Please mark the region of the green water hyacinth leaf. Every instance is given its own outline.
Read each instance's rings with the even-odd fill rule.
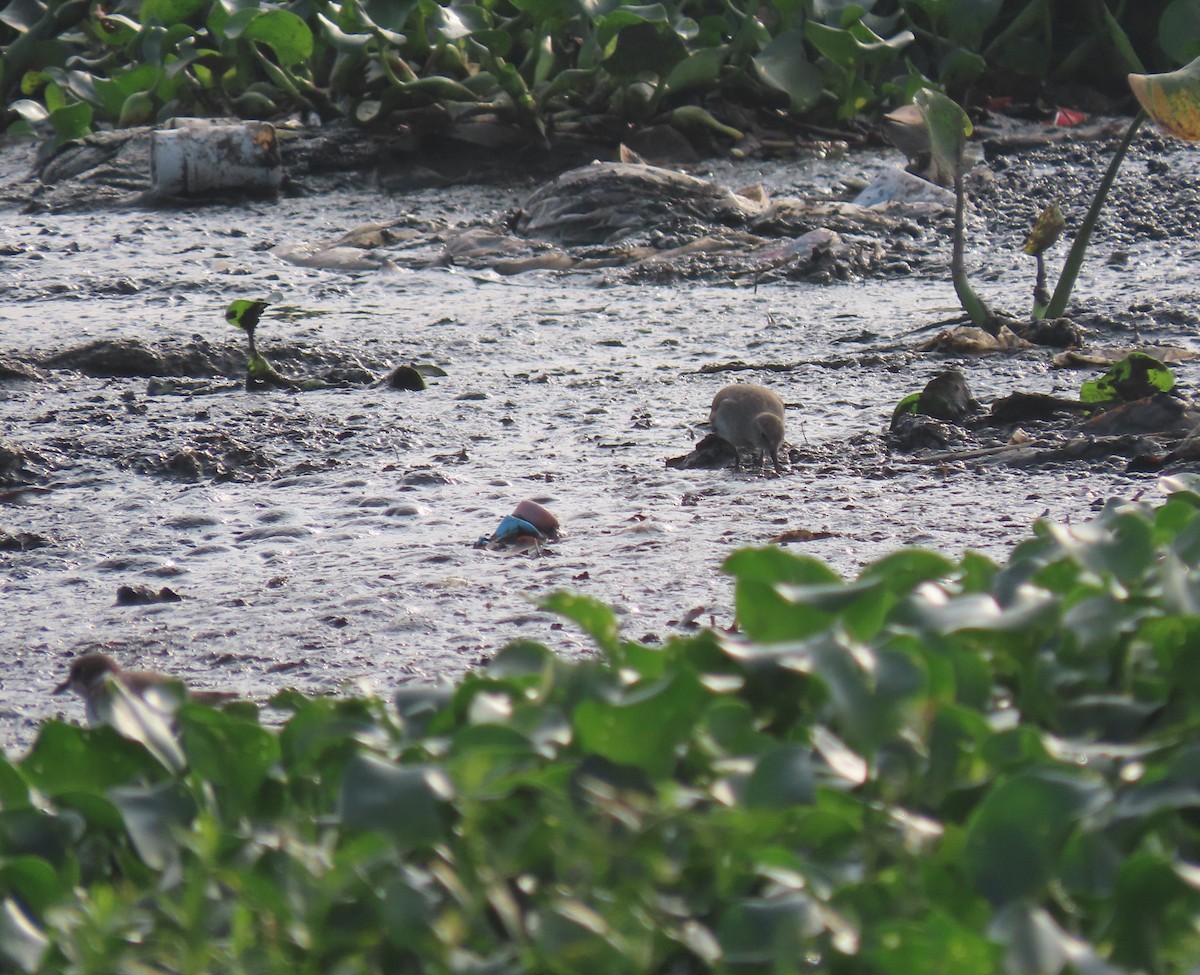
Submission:
[[[407,848],[420,848],[436,842],[445,835],[444,815],[447,801],[454,795],[454,789],[445,773],[436,767],[398,766],[371,755],[358,754],[347,763],[338,798],[338,814],[342,823],[351,828],[384,832]]]
[[[1123,860],[1118,873],[1113,906],[1114,910],[1109,935],[1113,943],[1112,960],[1133,970],[1147,971],[1155,967],[1155,959],[1161,958],[1173,944],[1185,945],[1189,939],[1180,928],[1176,919],[1195,916],[1200,909],[1200,878],[1196,867],[1186,862],[1168,859],[1155,851],[1139,851]]]
[[[1168,392],[1175,387],[1175,378],[1170,368],[1156,358],[1145,353],[1135,352],[1115,364],[1100,378],[1086,381],[1081,385],[1080,400],[1087,403],[1098,403],[1111,404],[1134,401],[1159,392]]]
[[[691,673],[679,673],[670,679],[644,682],[630,689],[614,693],[607,701],[591,697],[577,705],[572,715],[572,723],[580,746],[617,764],[635,766],[655,776],[667,776],[675,765],[677,750],[690,734],[702,716],[702,707],[710,696]],[[646,733],[649,728],[654,728],[653,734]]]
[[[610,653],[615,653],[619,646],[619,630],[615,615],[609,607],[597,600],[560,591],[544,599],[539,603],[543,609],[564,617],[575,623],[604,649]]]
[[[921,396],[921,392],[914,392],[903,397],[897,404],[892,413],[890,423],[890,428],[894,430],[899,419],[907,414],[918,414]]]
[[[283,66],[288,67],[299,65],[308,61],[313,52],[313,35],[306,22],[290,10],[277,9],[265,11],[251,20],[242,33],[243,39],[262,42],[272,49]]]
[[[962,864],[975,889],[995,905],[1001,906],[1023,898],[1037,896],[1057,871],[1059,858],[1071,834],[1081,827],[1083,819],[1110,799],[1109,791],[1101,781],[1053,767],[1041,767],[1022,772],[990,791],[969,820]]]
[[[32,748],[21,764],[22,776],[33,786],[49,797],[80,790],[100,791],[139,778],[154,780],[166,774],[160,764],[140,745],[121,736],[111,728],[86,729],[59,722],[50,722],[43,726]]]
[[[1200,4],[1195,0],[1174,0],[1163,12],[1158,29],[1158,38],[1160,46],[1176,63],[1185,64],[1200,56]]]
[[[781,32],[758,54],[751,59],[759,79],[769,86],[787,94],[792,112],[803,113],[812,109],[822,97],[824,86],[824,76],[820,69],[809,61],[806,52],[806,42],[803,32],[796,30],[786,30]]]
[[[737,129],[719,122],[712,114],[702,107],[694,105],[681,105],[671,111],[670,118],[671,123],[677,128],[683,129],[696,128],[707,128],[732,141],[739,141],[744,137],[744,133]]]
[[[269,775],[280,759],[280,750],[278,737],[259,725],[252,709],[250,718],[220,711],[210,707],[189,703],[182,708],[179,716],[181,740],[193,772],[214,783],[218,797],[227,814],[252,816],[256,813],[255,804]],[[228,762],[230,754],[238,757],[235,763]]]
[[[835,63],[842,66],[850,66],[862,60],[876,65],[890,63],[899,51],[910,44],[916,37],[911,31],[905,30],[885,40],[860,21],[851,24],[845,29],[834,28],[815,20],[805,22],[805,36],[819,51]]]
[[[1197,57],[1184,67],[1172,72],[1161,74],[1130,74],[1127,79],[1131,89],[1150,118],[1164,131],[1178,138],[1193,142],[1200,141],[1200,57]]]
[[[973,131],[973,124],[959,105],[942,93],[925,87],[917,93],[914,100],[929,132],[932,154],[940,170],[949,174],[961,174],[963,166],[963,153],[966,141]]]
[[[803,747],[788,746],[769,752],[761,757],[745,784],[742,800],[748,808],[783,809],[798,805],[807,805],[813,802],[816,792],[816,783],[811,751]]]
[[[831,616],[825,609],[789,602],[777,588],[782,582],[799,587],[816,586],[829,588],[831,592],[844,585],[840,576],[819,560],[792,554],[778,548],[742,549],[730,556],[721,569],[736,578],[735,603],[738,618],[744,631],[753,639],[768,643],[777,640],[797,639],[820,630]]]
[[[716,80],[722,67],[729,55],[729,45],[721,45],[692,53],[673,67],[662,83],[662,94],[673,94],[697,87],[710,87]]]
[[[825,931],[825,924],[819,904],[805,892],[789,892],[770,897],[745,899],[731,906],[720,918],[717,935],[726,962],[732,965],[766,965],[768,971],[782,959],[800,958],[815,937]]]
[[[991,594],[975,593],[952,595],[939,586],[926,584],[916,591],[905,612],[911,613],[915,624],[941,635],[970,631],[1015,632],[1025,630],[1054,616],[1056,604],[1050,596],[1032,587],[1025,587],[1019,590],[1015,598],[1003,607]]]
[[[30,31],[41,21],[47,10],[47,5],[40,0],[12,0],[0,12],[0,22],[22,33]]]
[[[253,332],[257,325],[262,313],[268,306],[267,301],[257,300],[242,300],[232,301],[225,310],[225,319],[231,324],[248,332]]]
[[[93,107],[85,102],[76,102],[50,111],[48,121],[54,130],[56,144],[61,144],[82,138],[90,134],[94,113]]]
[[[1093,973],[1097,975],[1114,975],[1115,969],[1100,958],[1094,946],[1064,930],[1045,909],[1022,904],[1010,904],[997,913],[988,929],[989,936],[1006,947],[1005,971],[1026,973],[1026,975],[1057,975],[1069,967],[1072,971]]]
[[[167,26],[187,21],[210,5],[208,0],[143,0],[138,13],[139,19],[143,25],[156,23]]]
[[[41,915],[66,893],[63,883],[49,862],[42,856],[10,856],[0,868],[0,889],[14,893],[19,896],[21,901],[37,914]]]
[[[180,853],[179,837],[190,823],[196,812],[196,804],[190,793],[177,782],[165,782],[154,786],[128,786],[110,790],[109,797],[120,811],[133,846],[144,863],[153,870],[162,871],[178,864]]]

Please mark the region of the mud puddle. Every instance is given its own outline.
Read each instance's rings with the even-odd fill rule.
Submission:
[[[1126,458],[1023,468],[918,462],[888,451],[884,434],[895,402],[950,365],[961,368],[981,401],[1019,390],[1074,396],[1085,373],[1051,368],[1052,349],[963,358],[914,351],[917,344],[959,313],[949,281],[932,274],[834,283],[627,283],[602,272],[506,276],[448,268],[344,273],[294,266],[267,253],[282,242],[333,239],[355,226],[430,214],[464,222],[517,205],[531,181],[389,194],[345,176],[302,198],[191,210],[21,213],[12,205],[0,228],[0,357],[44,378],[0,381],[0,459],[6,458],[0,531],[17,540],[0,551],[0,646],[8,663],[0,677],[0,743],[10,749],[29,743],[39,721],[56,714],[81,721],[82,706],[48,696],[74,654],[104,649],[127,666],[166,670],[200,686],[227,688],[261,699],[287,686],[322,693],[360,685],[385,696],[401,682],[454,678],[512,639],[540,639],[562,654],[591,653],[588,640],[535,607],[536,598],[564,587],[612,603],[629,638],[664,641],[692,623],[732,623],[732,584],[719,567],[732,550],[807,529],[815,537],[788,545],[848,573],[902,545],[930,546],[955,557],[968,547],[1001,559],[1037,517],[1082,521],[1109,497],[1154,496],[1156,476],[1125,473]],[[1139,145],[1118,187],[1130,215],[1167,231],[1163,241],[1108,217],[1076,292],[1097,344],[1163,343],[1200,351],[1191,214],[1197,165],[1188,149],[1151,141]],[[1100,153],[1075,148],[1033,158],[1007,156],[992,180],[994,207],[980,210],[971,257],[981,292],[1019,314],[1033,283],[1029,260],[1016,254],[1032,204],[1007,197],[1019,183],[1038,196],[1083,185]],[[786,401],[793,462],[783,478],[666,467],[701,438],[713,392],[734,380],[770,384]],[[379,376],[396,363],[430,364],[444,372],[418,393],[350,385],[309,392],[246,393],[237,380],[243,345],[221,316],[230,299],[272,297],[258,332],[260,349],[287,373],[317,375],[354,366]],[[788,194],[871,173],[892,160],[854,155],[833,161],[707,166],[712,177],[737,185],[763,181]],[[166,377],[87,375],[54,356],[99,340],[135,340],[170,361],[210,363]],[[559,516],[565,535],[538,556],[507,557],[471,547],[523,498],[537,499]],[[118,606],[119,586],[170,587],[180,602]],[[1196,365],[1174,367],[1184,391],[1195,389]],[[1175,178],[1147,178],[1152,158]]]

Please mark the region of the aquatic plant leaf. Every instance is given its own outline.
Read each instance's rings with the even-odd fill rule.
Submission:
[[[1061,852],[1072,832],[1079,827],[1083,818],[1108,798],[1108,789],[1102,782],[1055,767],[1047,766],[1021,772],[989,791],[968,821],[962,864],[975,889],[997,907],[1025,897],[1036,897],[1055,874]]]
[[[812,804],[816,793],[816,784],[811,749],[795,746],[785,746],[769,752],[759,758],[754,770],[746,782],[742,799],[747,808],[772,809],[785,809],[797,805]]]
[[[248,23],[242,33],[243,38],[264,43],[272,49],[284,67],[302,64],[312,56],[314,42],[311,30],[302,18],[288,10],[278,9],[269,9],[262,12]]]
[[[1145,67],[1135,51],[1127,33],[1105,3],[1099,6],[1107,29],[1110,41],[1120,55],[1128,70],[1145,74]]]
[[[257,325],[262,313],[268,306],[267,301],[257,300],[242,300],[232,301],[225,310],[225,318],[231,324],[248,332],[253,332]]]
[[[1174,0],[1163,12],[1158,24],[1158,39],[1160,45],[1170,58],[1181,65],[1187,63],[1200,56],[1200,4],[1193,0]]]
[[[344,30],[341,26],[328,19],[323,13],[317,13],[317,20],[322,29],[321,34],[324,40],[328,42],[339,51],[346,54],[358,54],[373,40],[374,34]]]
[[[1022,252],[1030,256],[1037,256],[1043,253],[1058,240],[1066,225],[1065,217],[1059,204],[1055,203],[1045,208],[1039,215],[1033,227],[1022,245]]]
[[[0,889],[17,894],[23,903],[31,908],[37,914],[41,915],[68,891],[47,859],[41,856],[20,855],[5,858],[5,862],[0,867]]]
[[[28,807],[30,803],[30,797],[29,786],[16,767],[7,757],[0,755],[0,809],[15,809]]]
[[[1159,74],[1129,74],[1128,83],[1147,114],[1162,130],[1176,137],[1189,141],[1200,141],[1200,56],[1174,72]]]
[[[735,605],[739,626],[754,640],[766,643],[799,639],[823,629],[831,618],[828,600],[838,601],[836,590],[845,585],[840,576],[819,560],[791,554],[779,548],[741,549],[728,557],[721,570],[736,577]],[[814,587],[813,596],[820,596],[812,602],[790,598],[780,589],[784,585],[795,587],[790,594],[796,597],[803,589]]]
[[[1200,908],[1200,899],[1195,868],[1181,859],[1167,859],[1160,853],[1146,850],[1136,852],[1126,857],[1119,868],[1112,905],[1112,923],[1106,934],[1112,945],[1112,960],[1130,970],[1148,970],[1164,957],[1164,949],[1184,936],[1175,918],[1193,917]]]
[[[615,614],[608,606],[598,600],[565,592],[557,592],[543,599],[539,604],[544,610],[555,613],[568,619],[575,623],[589,635],[601,648],[610,653],[616,652],[619,644],[619,630]]]
[[[923,10],[933,18],[939,18],[945,15],[954,7],[958,0],[911,0],[912,3]]]
[[[921,396],[921,392],[914,392],[903,397],[897,404],[892,413],[890,423],[890,429],[894,430],[898,421],[907,414],[917,414]]]
[[[49,722],[43,725],[33,746],[20,764],[23,777],[44,794],[52,797],[66,792],[85,791],[103,792],[107,788],[139,779],[158,779],[164,774],[163,769],[144,748],[107,727],[86,729],[60,722]]]
[[[189,826],[196,812],[196,803],[192,796],[180,783],[172,781],[152,786],[125,786],[110,790],[108,796],[120,811],[133,846],[144,863],[156,871],[162,871],[177,863],[180,853],[180,833]]]
[[[553,666],[555,655],[544,645],[528,641],[517,641],[505,645],[486,665],[485,672],[489,678],[505,681],[512,681],[527,685],[535,685],[546,677],[548,672]]]
[[[1064,552],[1077,564],[1102,577],[1111,576],[1126,586],[1138,585],[1157,564],[1158,556],[1154,543],[1152,528],[1145,519],[1136,514],[1114,511],[1104,523],[1093,522],[1077,526],[1052,525],[1049,530],[1052,537],[1060,543]],[[1120,621],[1114,618],[1114,626]]]
[[[862,62],[877,65],[887,64],[894,60],[898,52],[915,39],[911,31],[905,30],[885,40],[858,19],[842,30],[811,19],[805,22],[804,33],[808,41],[822,54],[841,67],[850,68]]]
[[[717,929],[717,936],[726,963],[730,965],[764,966],[766,970],[786,970],[785,959],[789,962],[803,955],[806,946],[826,928],[818,905],[807,893],[789,891],[770,897],[744,899],[734,903],[721,914]]]
[[[910,613],[914,624],[941,635],[974,631],[984,631],[993,633],[1022,632],[1038,624],[1056,618],[1055,603],[1051,596],[1031,586],[1023,587],[1014,599],[1002,606],[990,593],[966,593],[951,595],[939,585],[926,584],[919,587],[905,607],[905,620]]]
[[[1004,947],[990,940],[960,919],[965,910],[963,901],[969,902],[969,894],[961,890],[953,912],[938,908],[920,921],[898,920],[893,916],[881,916],[873,926],[873,941],[862,954],[876,970],[885,971],[892,975],[957,975],[966,971],[995,973],[1003,971]]]
[[[787,94],[792,112],[803,113],[814,107],[822,96],[824,88],[824,76],[820,69],[807,59],[804,33],[797,30],[786,30],[780,32],[766,47],[751,59],[759,79],[769,86]]]
[[[906,548],[889,554],[865,566],[860,573],[860,579],[878,579],[889,592],[899,595],[909,592],[922,582],[944,580],[956,574],[955,563],[941,554],[922,548]]]
[[[19,33],[26,33],[41,21],[47,10],[46,4],[40,0],[11,0],[0,12],[0,22],[12,28]]]
[[[1101,959],[1094,946],[1064,930],[1044,908],[1023,904],[1008,904],[993,917],[987,929],[988,936],[1006,948],[1004,971],[1020,972],[1024,975],[1057,975],[1066,969],[1091,975],[1117,975],[1118,969]]]
[[[48,119],[56,134],[56,143],[60,144],[82,138],[90,134],[94,113],[93,107],[86,102],[80,101],[51,111]]]
[[[677,128],[684,129],[701,127],[709,129],[733,141],[739,141],[744,138],[744,134],[739,130],[718,121],[712,114],[702,107],[697,105],[681,105],[672,110],[670,117],[671,123]]]
[[[544,908],[533,913],[528,920],[529,933],[541,963],[537,968],[556,973],[578,972],[617,973],[628,959],[620,936],[596,909],[580,900],[560,898]]]
[[[186,704],[179,713],[180,737],[192,771],[212,783],[226,816],[256,816],[254,805],[270,772],[280,760],[279,737],[259,725],[257,721],[202,705]],[[229,755],[237,755],[237,762],[229,762]]]
[[[662,83],[662,93],[671,94],[698,87],[708,87],[715,82],[729,54],[729,45],[721,45],[691,53],[672,68]]]
[[[700,720],[703,705],[711,696],[690,673],[681,672],[666,680],[643,682],[609,700],[590,698],[578,703],[571,717],[580,748],[618,764],[634,766],[659,777],[668,775],[674,767],[677,749]],[[654,727],[654,734],[646,734],[646,728]]]
[[[958,104],[942,93],[928,88],[923,88],[915,95],[914,100],[929,132],[932,156],[939,169],[946,174],[961,176],[963,165],[963,152],[966,140],[973,131],[973,126],[966,114]]]
[[[31,99],[18,99],[8,106],[9,110],[15,112],[28,122],[32,124],[38,124],[48,120],[50,113],[44,105]]]
[[[444,835],[443,809],[454,790],[444,772],[434,766],[402,766],[393,764],[371,755],[358,753],[347,763],[338,798],[338,815],[344,825],[352,828],[385,832],[407,847],[420,847],[436,842]]]
[[[426,734],[429,723],[453,699],[454,689],[449,685],[410,684],[400,687],[394,694],[393,701],[403,728],[410,737],[419,738]]]
[[[208,6],[208,0],[144,0],[137,12],[142,25],[158,23],[167,26],[187,21]]]
[[[15,900],[6,896],[0,906],[0,955],[24,972],[32,973],[41,969],[41,960],[50,945],[49,940]]]
[[[1175,387],[1175,378],[1169,367],[1149,354],[1135,352],[1116,363],[1100,378],[1086,381],[1081,385],[1080,400],[1086,403],[1109,403],[1130,402],[1152,395],[1156,392],[1168,392]]]

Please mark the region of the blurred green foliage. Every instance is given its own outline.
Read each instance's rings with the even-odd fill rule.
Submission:
[[[1102,0],[1068,4],[1039,0],[777,0],[752,5],[740,0],[658,0],[646,4],[612,0],[482,0],[478,3],[438,3],[433,0],[293,0],[8,0],[0,10],[0,103],[7,108],[1,127],[47,132],[58,145],[103,126],[132,126],[190,114],[272,118],[299,112],[372,124],[435,129],[485,117],[520,127],[531,138],[613,133],[619,125],[663,121],[733,133],[748,113],[788,111],[818,120],[846,119],[885,105],[905,104],[919,87],[934,83],[957,95],[988,74],[1006,91],[1103,67],[1109,81],[1120,61],[1105,38]],[[1152,63],[1184,47],[1177,27],[1200,17],[1200,0],[1131,4],[1118,0],[1113,10]],[[1163,36],[1147,36],[1146,23],[1158,24],[1164,9]]]
[[[545,602],[595,639],[596,656],[570,661],[531,641],[512,644],[455,686],[403,685],[391,701],[278,696],[271,704],[285,716],[264,725],[255,705],[182,706],[175,718],[179,760],[113,731],[48,722],[26,757],[0,762],[0,970],[34,973],[183,972],[747,972],[930,973],[1183,971],[1200,959],[1200,745],[1200,481],[1171,480],[1165,504],[1109,503],[1091,524],[1038,526],[1003,565],[972,552],[955,561],[925,550],[897,550],[847,582],[819,561],[775,548],[741,550],[730,557],[740,632],[698,631],[652,647],[623,639],[607,606],[562,593]]]

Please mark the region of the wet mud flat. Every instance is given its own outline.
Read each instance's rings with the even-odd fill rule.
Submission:
[[[1129,471],[1129,456],[1108,454],[1025,464],[938,460],[894,449],[885,432],[895,403],[950,366],[961,370],[983,403],[1019,390],[1070,397],[1093,372],[1054,368],[1055,349],[1032,347],[978,356],[919,348],[960,313],[944,269],[949,247],[936,224],[905,243],[911,258],[833,274],[723,275],[719,264],[637,275],[621,267],[500,274],[490,267],[390,260],[372,269],[307,267],[278,257],[279,245],[335,240],[362,224],[501,226],[546,175],[414,188],[373,178],[373,170],[309,175],[299,196],[201,207],[29,205],[29,147],[8,145],[0,157],[0,457],[0,650],[0,744],[21,748],[46,716],[82,717],[82,706],[47,696],[75,654],[102,649],[128,666],[168,671],[200,686],[235,690],[261,700],[288,686],[320,694],[361,687],[385,696],[402,682],[454,678],[513,639],[538,639],[563,654],[592,652],[588,640],[535,605],[540,596],[566,588],[613,604],[628,638],[664,641],[687,626],[732,623],[732,585],[719,566],[735,548],[774,540],[848,573],[904,544],[1003,556],[1039,516],[1080,522],[1111,497],[1154,496],[1158,473]],[[1196,218],[1200,160],[1188,147],[1148,135],[1130,152],[1076,292],[1076,312],[1090,347],[1168,346],[1197,353]],[[1108,156],[1100,140],[993,152],[976,173],[969,259],[979,291],[1009,312],[1024,314],[1032,284],[1032,263],[1017,252],[1034,213],[1057,198],[1077,221]],[[767,384],[786,401],[790,461],[782,477],[667,466],[702,438],[713,393],[737,380]],[[900,160],[878,151],[706,165],[692,171],[731,187],[762,183],[776,196],[833,199]],[[270,298],[258,335],[260,348],[282,372],[328,379],[324,390],[248,392],[243,386],[244,341],[221,317],[235,298]],[[471,547],[524,497],[540,501],[561,519],[564,536],[538,554],[506,555]],[[364,382],[407,362],[428,368],[428,389],[409,393]],[[1184,396],[1195,392],[1197,368],[1187,360],[1172,365]],[[182,597],[164,602],[117,601],[121,587]]]

